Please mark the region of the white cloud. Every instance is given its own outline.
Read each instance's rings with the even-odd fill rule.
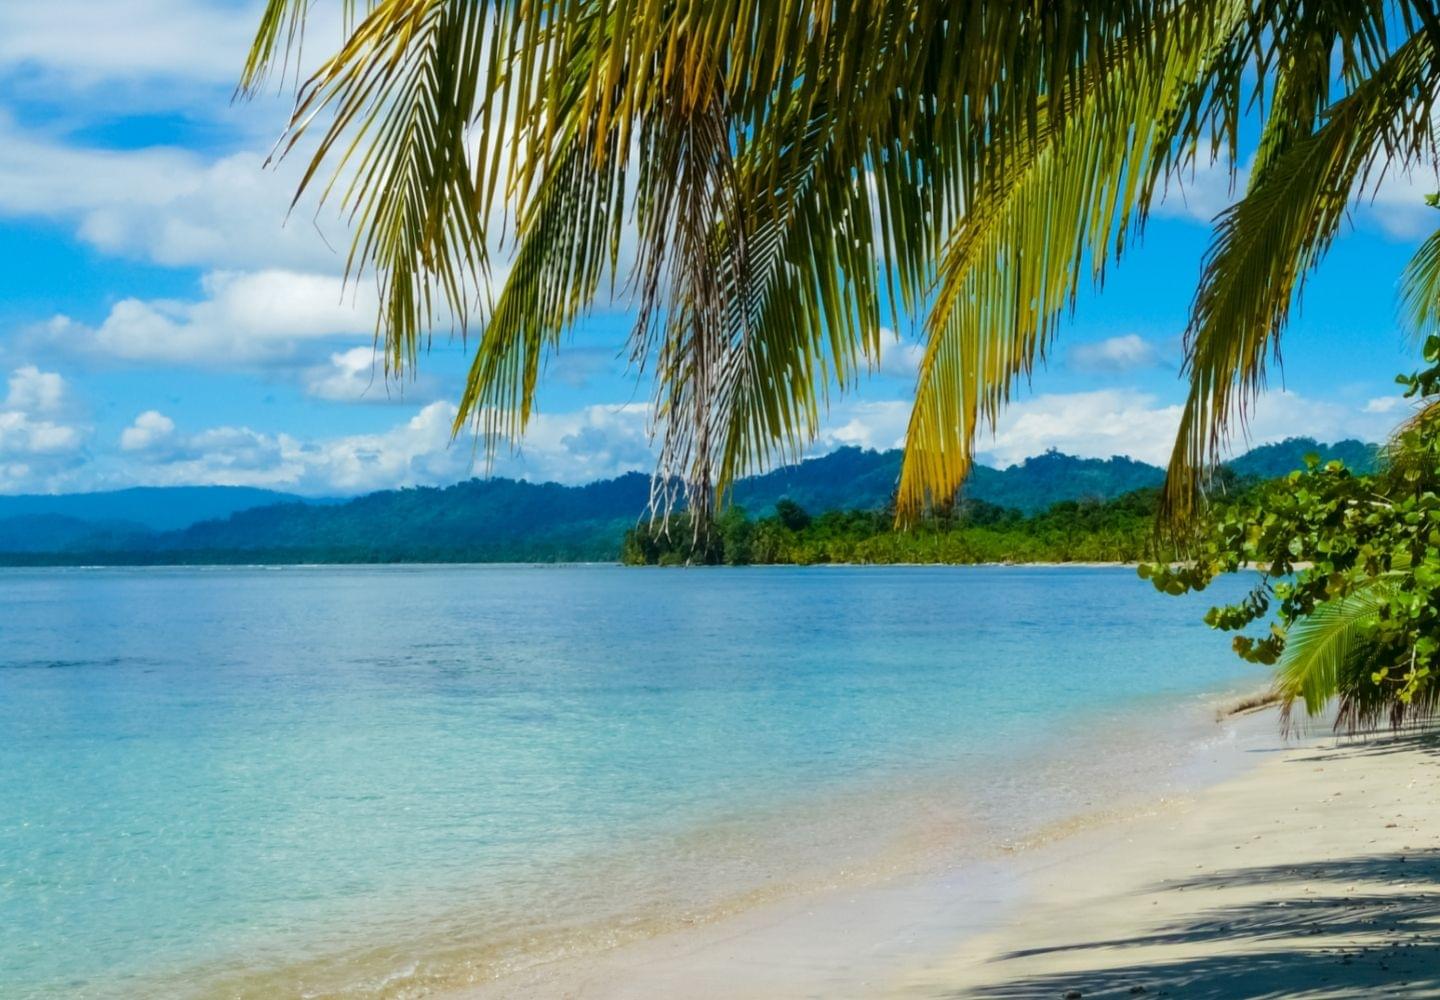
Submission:
[[[367,333],[372,330],[377,302],[369,286],[345,288],[339,278],[277,270],[251,273],[211,272],[202,280],[203,299],[196,301],[125,299],[115,304],[104,321],[93,330],[61,316],[50,322],[46,335],[53,343],[82,357],[101,356],[125,361],[223,367],[239,364],[266,364],[293,358],[302,342]]]
[[[985,462],[1009,465],[1052,448],[1081,457],[1106,458],[1122,454],[1159,465],[1167,460],[1180,417],[1180,406],[1162,404],[1151,394],[1122,389],[1110,389],[1087,392],[1042,394],[1012,404],[1002,412],[994,437],[981,434],[976,447]]]
[[[650,406],[644,403],[596,404],[571,412],[537,415],[533,418],[518,452],[497,459],[495,469],[497,473],[538,480],[575,484],[611,477],[630,471],[651,471],[656,459],[650,436]]]
[[[1407,240],[1415,239],[1431,234],[1440,224],[1440,214],[1425,204],[1424,196],[1440,191],[1440,177],[1434,169],[1406,172],[1388,169],[1371,196],[1361,200],[1361,213],[1375,223],[1384,234],[1394,239]]]
[[[881,353],[877,369],[881,374],[912,381],[916,376],[925,352],[924,346],[916,342],[900,338],[892,331],[887,328],[881,330]]]
[[[1440,191],[1440,173],[1434,166],[1410,171],[1387,169],[1372,189],[1363,193],[1354,206],[1357,222],[1377,228],[1390,239],[1411,240],[1434,232],[1439,217],[1424,202],[1425,195]],[[1244,195],[1254,160],[1241,167],[1232,180],[1227,155],[1212,162],[1201,162],[1193,169],[1171,180],[1154,212],[1155,216],[1183,219],[1209,224],[1224,210]]]
[[[265,169],[262,154],[245,150],[210,161],[188,151],[165,147],[119,150],[71,145],[21,129],[0,117],[0,214],[63,220],[74,224],[78,238],[106,254],[136,258],[168,266],[192,266],[237,269],[283,268],[337,272],[344,266],[345,228],[322,214],[324,233],[318,230],[313,207],[289,209],[303,163],[300,158],[286,159],[277,169]]]
[[[882,400],[878,401],[849,401],[836,406],[831,411],[812,452],[819,455],[841,447],[858,447],[876,450],[887,450],[903,446],[911,408],[909,400]]]
[[[1368,442],[1384,441],[1401,417],[1392,409],[1372,407],[1373,400],[1359,406],[1343,403],[1308,398],[1287,390],[1276,390],[1259,397],[1242,433],[1232,442],[1234,452],[1240,452],[1251,446],[1269,443],[1297,436],[1311,437],[1323,443],[1352,438]]]
[[[1193,168],[1170,179],[1154,212],[1155,216],[1183,219],[1210,224],[1218,214],[1235,202],[1245,189],[1250,170],[1248,163],[1232,174],[1228,155],[1222,155],[1210,162],[1199,157]]]
[[[1371,398],[1364,404],[1363,411],[1368,414],[1390,414],[1405,408],[1408,404],[1403,397],[1396,395]]]
[[[371,396],[386,397],[385,374],[380,370],[373,347],[357,347],[345,351],[331,354],[327,364],[315,366],[305,373],[305,390],[310,396],[333,401],[359,401]]]
[[[448,484],[486,471],[472,441],[464,435],[452,442],[451,431],[456,409],[444,401],[428,404],[402,423],[382,432],[306,440],[286,433],[270,434],[243,427],[215,427],[191,434],[180,431],[172,420],[157,411],[146,411],[122,432],[120,442],[128,463],[110,478],[116,483],[253,485],[292,489],[311,494],[348,494],[411,485]],[[639,404],[613,406],[597,405],[567,413],[536,415],[520,451],[499,454],[493,473],[534,480],[581,484],[635,470],[649,471],[654,461],[647,430],[648,406]]]
[[[4,409],[25,411],[35,414],[53,414],[63,409],[66,400],[67,390],[65,380],[57,373],[40,371],[35,365],[26,365],[14,370],[8,380],[8,392],[4,402]]]
[[[1084,457],[1105,458],[1121,454],[1157,465],[1167,464],[1178,428],[1181,406],[1163,404],[1152,394],[1118,389],[1068,394],[1043,394],[1011,405],[1002,415],[993,441],[982,435],[976,446],[987,461],[1008,465],[1051,448]],[[1242,428],[1237,423],[1228,453],[1239,454],[1252,447],[1305,435],[1327,443],[1352,437],[1371,442],[1382,440],[1395,422],[1394,417],[1362,405],[1358,406],[1312,399],[1284,390],[1266,393],[1257,400]]]
[[[176,427],[172,419],[157,411],[151,410],[139,414],[131,425],[123,430],[120,436],[120,445],[123,451],[131,452],[152,450],[173,436]]]
[[[1073,366],[1082,370],[1097,372],[1120,373],[1158,366],[1161,362],[1161,356],[1155,345],[1135,334],[1107,338],[1099,342],[1079,344],[1070,350],[1069,359]]]
[[[1040,394],[1011,404],[1002,413],[994,435],[982,430],[975,443],[980,462],[1006,467],[1052,448],[1081,457],[1104,458],[1121,455],[1162,466],[1168,462],[1179,423],[1181,407],[1147,392],[1118,388],[1085,392]],[[1372,442],[1384,439],[1397,419],[1392,407],[1344,404],[1306,398],[1292,392],[1276,391],[1259,398],[1243,430],[1237,427],[1232,452],[1297,436],[1309,436],[1328,443],[1350,437]],[[910,406],[908,399],[844,403],[834,408],[811,453],[822,454],[840,447],[855,446],[880,450],[903,447]]]
[[[33,456],[66,454],[74,451],[81,445],[81,434],[77,428],[43,420],[36,420],[23,412],[15,411],[0,411],[0,456],[29,455]]]
[[[17,2],[0,5],[0,68],[42,72],[86,86],[109,81],[156,77],[232,85],[238,78],[243,54],[259,20],[259,4],[209,3],[192,0],[66,0],[62,3]]]
[[[50,489],[60,474],[83,461],[82,451],[87,433],[85,427],[60,421],[59,415],[65,408],[68,388],[61,376],[26,365],[13,370],[8,380],[8,391],[0,411],[0,490]]]

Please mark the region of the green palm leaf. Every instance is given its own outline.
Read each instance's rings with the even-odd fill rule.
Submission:
[[[1379,580],[1367,588],[1318,606],[1288,630],[1284,653],[1276,674],[1276,689],[1282,700],[1282,712],[1287,724],[1296,701],[1302,702],[1308,716],[1319,716],[1344,690],[1348,671],[1367,628],[1373,625],[1390,598],[1392,586],[1388,581]]]

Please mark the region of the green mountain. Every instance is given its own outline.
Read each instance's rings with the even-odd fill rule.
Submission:
[[[178,530],[201,521],[227,517],[239,511],[272,504],[303,501],[299,496],[265,489],[230,486],[181,486],[177,487],[138,487],[111,491],[53,495],[0,495],[0,521],[21,517],[41,515],[94,523],[123,523],[154,531]]]
[[[1259,446],[1226,464],[1240,476],[1261,479],[1276,478],[1304,466],[1306,456],[1312,454],[1319,456],[1322,461],[1339,460],[1356,473],[1370,473],[1376,469],[1379,459],[1379,446],[1350,439],[1327,445],[1307,437],[1296,437],[1274,444]]]
[[[601,561],[617,558],[626,530],[636,524],[650,497],[648,476],[634,473],[577,487],[501,479],[473,480],[448,487],[382,491],[343,501],[312,501],[267,491],[219,487],[154,488],[54,497],[0,497],[0,559],[13,564],[75,563]],[[1052,451],[1004,469],[977,467],[965,489],[965,497],[1032,515],[1067,500],[1109,500],[1161,483],[1163,470],[1128,458],[1082,459]],[[890,503],[901,454],[847,448],[737,483],[732,499],[754,516],[768,515],[783,497],[816,514],[833,510],[882,510]],[[1257,449],[1230,464],[1242,476],[1274,476],[1298,467],[1310,452],[1366,468],[1374,466],[1375,448],[1352,440],[1327,447],[1306,438]]]
[[[293,503],[257,508],[156,537],[148,548],[162,557],[202,554],[224,561],[437,561],[441,562],[502,561],[593,561],[614,559],[625,530],[633,525],[649,499],[649,477],[637,472],[575,488],[497,478],[469,481],[443,488],[417,488],[377,492],[329,506]]]

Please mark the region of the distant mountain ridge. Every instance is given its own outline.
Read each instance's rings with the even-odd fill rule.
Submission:
[[[89,494],[0,497],[0,559],[12,563],[161,563],[317,561],[367,562],[420,561],[602,561],[616,558],[625,530],[637,523],[650,497],[649,476],[631,473],[576,487],[501,479],[472,480],[441,488],[427,487],[382,491],[346,500],[308,500],[294,495],[243,487],[155,487]],[[1002,470],[977,465],[965,488],[965,496],[1034,514],[1064,500],[1112,498],[1162,482],[1163,470],[1129,458],[1085,459],[1050,451]],[[900,468],[900,451],[875,452],[852,447],[744,480],[736,484],[732,501],[753,514],[766,514],[785,496],[813,512],[840,509],[881,509],[889,503]],[[1272,477],[1301,466],[1307,453],[1341,460],[1361,472],[1375,467],[1377,448],[1353,440],[1325,446],[1305,437],[1255,449],[1229,464],[1239,476]]]
[[[85,522],[125,523],[153,531],[178,530],[200,521],[227,517],[239,511],[279,503],[304,502],[301,496],[266,489],[238,486],[176,486],[172,487],[136,487],[111,491],[50,495],[0,495],[0,520],[30,515],[58,516]]]

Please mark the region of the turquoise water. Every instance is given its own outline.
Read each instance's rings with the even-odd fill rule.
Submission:
[[[396,996],[487,977],[530,962],[610,943],[807,886],[955,856],[1089,806],[1107,781],[1121,785],[1195,733],[1174,720],[1203,718],[1205,699],[1259,682],[1198,619],[1204,602],[1162,598],[1127,569],[844,568],[669,571],[592,567],[0,570],[0,997],[221,995]]]

